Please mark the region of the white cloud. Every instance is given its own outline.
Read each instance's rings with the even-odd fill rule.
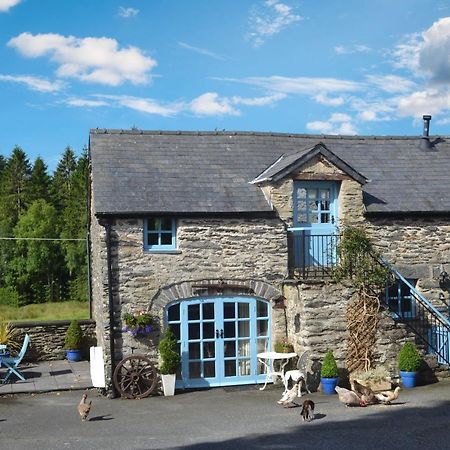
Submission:
[[[345,101],[345,100],[342,96],[336,97],[328,97],[327,95],[323,93],[318,93],[314,98],[317,103],[329,106],[338,106],[342,105]]]
[[[406,96],[396,98],[398,115],[402,117],[408,116],[416,118],[421,118],[423,114],[430,114],[434,115],[450,110],[450,91],[448,90],[430,88],[420,91],[418,91]]]
[[[327,121],[314,121],[306,123],[306,129],[323,134],[338,135],[356,135],[357,131],[352,123],[352,119],[349,115],[342,113],[333,113]]]
[[[334,47],[335,52],[339,55],[347,54],[360,53],[367,53],[371,51],[371,48],[365,45],[359,44],[353,44],[355,45],[343,46],[338,46]]]
[[[285,98],[287,96],[284,94],[276,94],[274,95],[266,96],[250,98],[245,98],[238,96],[232,96],[231,100],[233,104],[240,104],[250,106],[263,106],[270,105],[276,102]]]
[[[224,60],[226,59],[222,56],[207,49],[196,47],[188,44],[184,42],[178,42],[179,46],[188,50],[211,57],[218,60]]]
[[[122,95],[97,95],[96,97],[106,101],[110,101],[111,106],[119,106],[126,107],[130,109],[149,114],[159,115],[166,117],[173,116],[182,111],[186,106],[182,103],[163,103],[153,99]]]
[[[262,88],[269,92],[274,92],[288,94],[304,94],[313,96],[322,95],[333,93],[349,92],[362,90],[365,84],[354,81],[331,78],[297,77],[269,76],[271,77],[250,77],[238,79],[232,78],[224,78],[214,77],[215,80],[236,82],[250,85]]]
[[[396,101],[389,98],[384,99],[382,98],[366,100],[361,98],[353,97],[350,100],[350,105],[352,109],[358,112],[358,119],[365,122],[382,121],[391,120],[395,114],[396,106]]]
[[[3,12],[7,12],[12,8],[18,5],[23,0],[0,0],[0,13]]]
[[[400,93],[407,92],[412,90],[416,87],[416,83],[409,79],[402,77],[394,75],[369,75],[365,77],[369,83],[384,91],[388,93]]]
[[[26,32],[12,38],[7,45],[14,48],[26,57],[33,58],[48,56],[52,62],[56,62],[59,66],[56,73],[59,77],[74,78],[86,82],[117,86],[127,81],[133,84],[142,84],[149,81],[149,72],[157,65],[156,61],[145,55],[139,48],[131,47],[120,49],[117,41],[106,37],[98,38],[87,37],[82,39],[72,36],[68,37],[53,33],[33,35]]]
[[[265,0],[262,11],[260,8],[253,7],[250,14],[250,31],[247,36],[253,46],[258,47],[262,45],[267,38],[280,32],[290,25],[303,19],[301,16],[294,13],[293,8],[276,0]]]
[[[40,92],[50,93],[59,91],[64,88],[64,83],[59,80],[51,82],[44,78],[26,75],[0,75],[0,81],[16,83],[22,84],[26,85],[29,89]]]
[[[396,46],[392,53],[394,66],[402,68],[407,68],[417,75],[427,76],[432,82],[445,83],[450,82],[450,17],[446,17],[438,20],[428,29],[422,33],[418,33],[407,36],[404,42]]]
[[[108,106],[108,104],[106,101],[98,100],[93,100],[80,98],[76,98],[72,97],[64,101],[64,103],[70,106],[79,107],[95,107]]]
[[[213,92],[209,92],[199,96],[190,102],[190,109],[194,114],[202,116],[229,115],[238,115],[241,113],[233,107],[229,99],[225,97],[221,99],[218,94]]]
[[[139,12],[139,10],[131,7],[126,8],[121,6],[119,8],[119,16],[126,18],[135,17]]]

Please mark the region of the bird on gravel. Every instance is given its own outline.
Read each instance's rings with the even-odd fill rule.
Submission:
[[[366,405],[356,393],[352,391],[342,387],[336,386],[335,390],[338,394],[339,400],[347,406],[366,406]]]
[[[394,391],[385,391],[375,394],[375,395],[380,402],[386,405],[390,405],[392,401],[398,399],[399,395],[399,391],[401,390],[400,386],[397,386]]]
[[[355,380],[351,380],[350,382],[352,389],[353,393],[354,391],[366,405],[369,405],[378,403],[378,400],[374,393],[370,388],[363,385],[359,383]]]
[[[91,409],[92,404],[92,400],[87,401],[87,395],[85,392],[82,397],[80,402],[78,405],[77,409],[82,421],[86,421],[86,420]]]
[[[291,389],[284,393],[280,400],[276,403],[283,405],[284,406],[288,406],[291,404],[295,404],[294,400],[297,398],[298,388],[299,383],[295,383],[292,387]]]

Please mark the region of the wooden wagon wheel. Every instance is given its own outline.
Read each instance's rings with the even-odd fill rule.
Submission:
[[[139,399],[144,398],[151,394],[156,387],[158,379],[156,370],[150,359],[144,356],[132,355],[121,360],[114,370],[113,379],[114,384],[117,390],[121,395],[123,397],[131,399]]]

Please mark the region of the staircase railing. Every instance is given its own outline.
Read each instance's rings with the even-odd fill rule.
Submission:
[[[394,302],[389,301],[389,295],[384,296],[385,303],[393,316],[394,319],[402,322],[410,329],[414,332],[429,353],[436,354],[439,363],[450,365],[450,320],[441,312],[395,269],[388,263],[381,258],[380,263],[388,268],[396,283],[399,283],[401,292],[408,292],[407,298],[401,299],[404,303],[399,305]]]

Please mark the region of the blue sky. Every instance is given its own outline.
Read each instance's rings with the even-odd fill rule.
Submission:
[[[31,159],[42,155],[52,171],[67,144],[78,153],[87,142],[89,128],[129,128],[173,130],[235,130],[322,134],[417,135],[422,131],[421,115],[432,114],[431,134],[450,135],[450,2],[441,0],[125,0],[0,0],[0,153],[8,157],[15,144],[21,145]]]

